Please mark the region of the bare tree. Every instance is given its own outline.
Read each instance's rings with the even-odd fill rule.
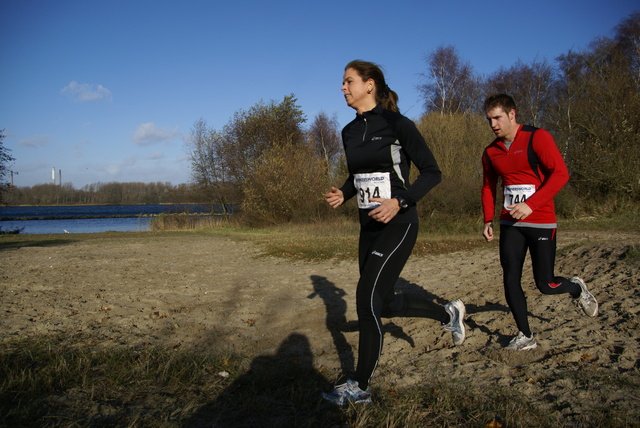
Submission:
[[[615,35],[616,50],[622,58],[626,58],[629,62],[629,70],[638,87],[640,87],[640,12],[634,12],[626,19],[621,22],[616,28],[616,37]]]
[[[224,168],[219,154],[222,137],[217,131],[208,128],[206,121],[200,118],[194,125],[189,139],[187,145],[191,162],[192,173],[191,175],[194,182],[206,186],[214,185],[214,183],[227,181],[225,179]]]
[[[331,119],[326,113],[320,112],[314,119],[308,131],[308,138],[312,147],[325,161],[327,172],[330,175],[335,168],[340,156],[342,148],[341,139],[337,117],[334,115]]]
[[[507,93],[513,97],[518,108],[518,118],[521,123],[525,123],[540,127],[543,126],[543,121],[545,114],[554,103],[555,97],[555,89],[554,84],[556,77],[552,66],[545,60],[535,60],[531,65],[527,65],[518,60],[516,64],[507,69],[501,68],[487,79],[487,92],[492,93]]]
[[[442,114],[451,114],[472,112],[477,108],[481,94],[479,81],[469,63],[463,63],[460,59],[456,50],[453,46],[442,46],[424,58],[428,65],[427,72],[420,75],[426,82],[418,86],[427,112],[438,112]]]
[[[556,116],[558,125],[559,140],[564,142],[573,185],[582,195],[592,198],[597,196],[614,197],[617,203],[625,199],[636,200],[640,197],[640,89],[636,68],[637,60],[630,56],[640,37],[640,13],[636,13],[619,28],[620,33],[613,39],[605,38],[596,39],[584,52],[570,52],[559,57],[560,68],[563,73]]]
[[[9,164],[15,160],[10,153],[10,149],[4,147],[4,130],[0,130],[0,203],[4,202],[3,201],[3,196],[5,192],[9,187],[9,183],[5,181],[8,174],[10,175]]]
[[[226,206],[229,201],[234,199],[233,190],[234,187],[230,185],[228,178],[228,173],[222,153],[222,149],[224,144],[224,138],[222,134],[208,127],[205,119],[199,119],[194,125],[189,139],[187,145],[191,162],[191,175],[192,179],[201,189],[205,196],[209,201],[218,203],[226,213]]]

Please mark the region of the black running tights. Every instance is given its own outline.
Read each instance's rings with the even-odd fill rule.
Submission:
[[[423,298],[399,294],[395,294],[394,289],[401,272],[416,242],[418,231],[418,224],[395,223],[385,224],[374,222],[361,226],[359,245],[359,257],[360,277],[356,292],[356,303],[359,326],[358,362],[355,377],[362,389],[366,389],[377,366],[381,352],[383,340],[381,317],[410,316],[418,316],[435,319],[442,322],[448,322],[449,317],[442,306]]]
[[[502,225],[500,232],[500,259],[503,270],[503,277],[505,294],[508,305],[512,313],[519,331],[530,337],[531,332],[528,320],[528,311],[526,297],[521,285],[522,272],[527,250],[530,251],[533,273],[536,287],[544,294],[570,294],[574,297],[579,297],[581,290],[579,286],[565,278],[554,275],[554,268],[556,249],[556,228],[537,228],[508,226]]]

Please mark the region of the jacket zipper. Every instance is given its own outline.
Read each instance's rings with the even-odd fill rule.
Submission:
[[[365,125],[365,127],[363,136],[362,140],[364,143],[366,139],[366,135],[368,127],[367,119],[365,118],[363,118]]]

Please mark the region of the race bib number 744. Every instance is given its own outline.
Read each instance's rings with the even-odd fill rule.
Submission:
[[[378,172],[374,173],[370,173],[354,174],[354,183],[358,193],[357,197],[358,207],[361,209],[371,209],[377,207],[379,203],[370,202],[368,198],[382,198],[391,199],[391,191],[390,174],[387,172]]]
[[[509,206],[519,203],[524,202],[535,193],[536,189],[534,184],[527,184],[525,185],[510,185],[504,186],[504,208],[509,210]]]

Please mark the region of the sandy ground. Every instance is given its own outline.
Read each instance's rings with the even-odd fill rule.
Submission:
[[[5,236],[0,239],[0,344],[14,336],[87,333],[99,338],[100,346],[156,346],[209,349],[231,349],[247,356],[273,355],[290,336],[302,338],[313,354],[312,364],[330,377],[353,368],[357,344],[355,305],[356,262],[350,261],[296,262],[261,255],[257,245],[204,235],[179,234],[171,235],[136,234],[136,240],[117,234],[100,234],[101,238],[76,240],[68,235],[59,240],[40,242],[35,238],[18,245]],[[640,375],[640,263],[625,258],[630,246],[640,243],[640,234],[616,234],[601,232],[567,232],[560,235],[556,272],[565,276],[579,275],[585,280],[600,303],[600,314],[595,320],[584,315],[569,296],[544,296],[535,289],[528,265],[523,282],[529,301],[530,321],[540,347],[532,351],[516,352],[502,349],[516,330],[503,296],[496,242],[474,251],[411,258],[398,285],[398,290],[428,294],[439,303],[461,298],[467,306],[468,338],[462,347],[452,347],[449,334],[433,320],[412,318],[385,320],[386,335],[382,358],[373,383],[396,389],[419,382],[454,379],[477,386],[498,385],[529,398],[536,406],[549,406],[569,417],[581,413],[586,407],[605,406],[638,414]],[[623,385],[605,381],[607,372],[629,382]]]

